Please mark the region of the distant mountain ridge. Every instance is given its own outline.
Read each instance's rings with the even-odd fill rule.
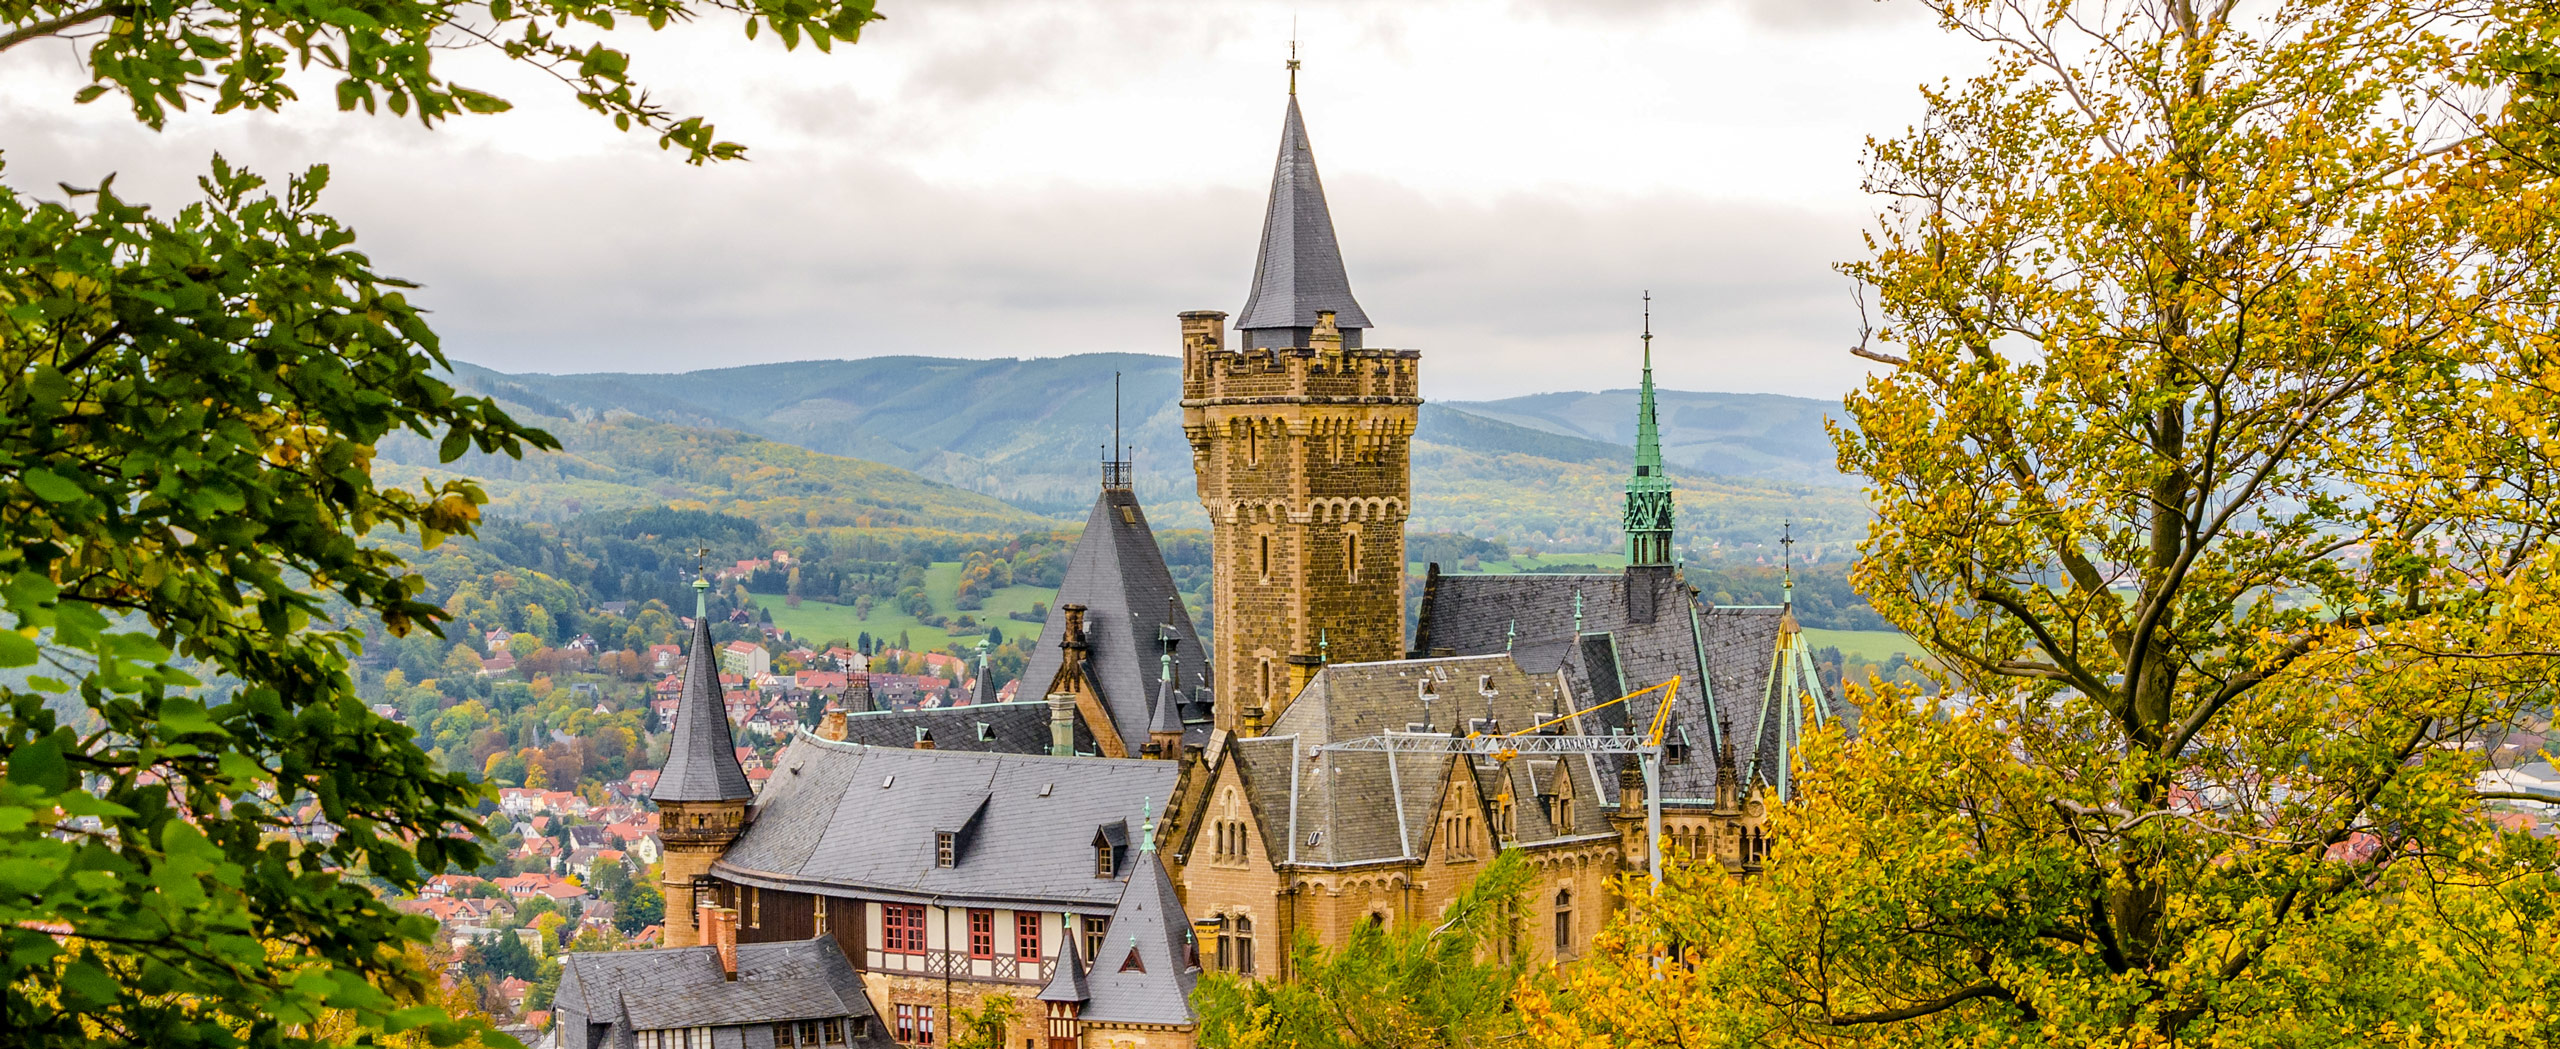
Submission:
[[[1160,527],[1203,527],[1180,422],[1178,358],[1116,352],[1030,359],[891,357],[761,364],[678,373],[511,374],[457,363],[456,383],[550,416],[598,421],[626,415],[680,426],[741,431],[815,451],[884,463],[1055,519],[1078,518],[1090,504],[1113,421],[1113,375],[1120,374],[1120,431],[1137,464],[1137,488]],[[1613,490],[1632,459],[1635,391],[1539,394],[1488,402],[1427,402],[1415,433],[1415,530],[1469,531],[1510,540],[1606,547],[1617,541]],[[1683,542],[1756,543],[1783,518],[1805,522],[1798,536],[1845,541],[1864,529],[1864,503],[1835,468],[1823,417],[1840,413],[1836,403],[1773,395],[1657,391],[1666,455],[1682,488]]]

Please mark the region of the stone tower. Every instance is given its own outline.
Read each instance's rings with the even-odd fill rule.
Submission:
[[[1254,281],[1230,346],[1223,312],[1182,313],[1184,428],[1194,454],[1199,495],[1214,529],[1211,677],[1217,729],[1257,732],[1323,663],[1396,659],[1403,653],[1404,523],[1409,512],[1410,446],[1418,410],[1418,351],[1364,348],[1368,318],[1352,295],[1292,85]]]
[[[710,634],[705,597],[708,580],[696,578],[697,606],[669,753],[651,797],[661,816],[664,947],[687,947],[702,943],[697,924],[697,886],[707,881],[712,867],[744,830],[753,791],[737,759],[718,672],[716,648]]]

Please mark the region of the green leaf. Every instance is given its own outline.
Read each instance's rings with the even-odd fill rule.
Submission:
[[[85,495],[84,490],[76,483],[44,468],[37,467],[25,470],[21,476],[22,481],[38,497],[52,503],[65,503],[78,500]]]

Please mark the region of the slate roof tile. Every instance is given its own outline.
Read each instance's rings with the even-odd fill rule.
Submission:
[[[947,906],[1031,904],[1096,914],[1118,902],[1124,882],[1095,877],[1091,846],[1097,827],[1126,824],[1170,799],[1180,770],[1177,762],[876,747],[827,741],[803,733],[775,760],[776,774],[755,805],[748,830],[713,869],[724,879],[776,888],[828,888],[851,894],[922,900],[938,897]],[[961,835],[956,866],[937,867],[934,832],[957,829]]]
[[[1160,670],[1159,635],[1169,626],[1178,643],[1175,654],[1175,685],[1184,695],[1208,695],[1202,645],[1133,491],[1106,487],[1097,496],[1039,637],[1030,652],[1022,678],[1022,697],[1043,700],[1061,664],[1065,604],[1085,606],[1084,635],[1090,647],[1087,670],[1128,753],[1135,754],[1147,740]]]
[[[1372,324],[1351,294],[1327,204],[1295,94],[1289,97],[1252,289],[1235,325],[1240,330],[1310,328],[1318,322],[1317,311],[1334,310],[1338,328],[1363,330]]]

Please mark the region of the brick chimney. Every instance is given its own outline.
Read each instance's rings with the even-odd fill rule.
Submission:
[[[847,711],[840,705],[830,704],[823,712],[815,734],[820,738],[833,741],[845,741],[849,735],[849,724],[847,718]]]
[[[738,978],[737,955],[738,912],[734,908],[722,907],[706,901],[702,906],[701,926],[703,931],[703,942],[716,949],[726,980],[734,981]]]

